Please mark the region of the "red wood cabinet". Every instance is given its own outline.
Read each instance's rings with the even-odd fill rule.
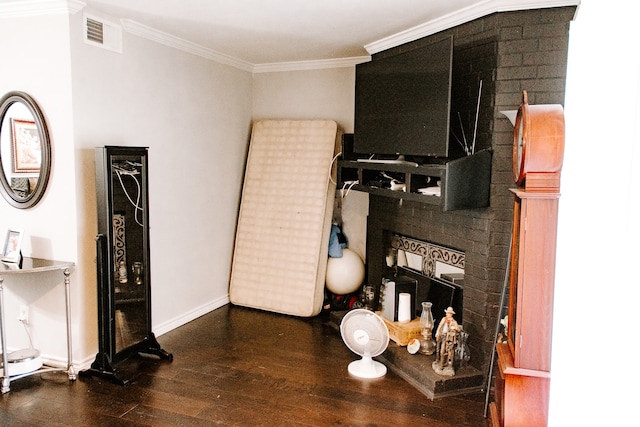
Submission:
[[[490,408],[492,426],[525,426],[530,427],[547,425],[550,376],[549,372],[514,368],[512,354],[507,344],[497,344],[499,370],[497,374],[495,390],[496,399]]]
[[[497,343],[498,371],[496,376],[495,399],[490,408],[491,426],[520,427],[547,426],[550,381],[551,347],[557,228],[560,176],[564,146],[564,119],[562,107],[557,105],[528,106],[525,92],[523,103],[519,110],[514,131],[514,175],[520,187],[511,191],[515,194],[509,281],[509,295],[507,343]]]
[[[517,238],[513,243],[518,246],[511,251],[518,254],[512,265],[517,266],[517,273],[514,282],[510,284],[509,325],[508,343],[514,358],[513,367],[546,371],[550,371],[552,315],[555,269],[558,204],[559,193],[542,193],[513,190],[516,196],[514,213],[519,211],[519,218],[514,217],[514,224],[519,220]]]
[[[498,372],[496,378],[495,401],[491,409],[492,425],[509,427],[524,426],[530,427],[547,425],[551,353],[551,339],[556,247],[558,203],[560,193],[516,190],[512,190],[515,194],[513,237],[512,241],[507,343],[497,344]]]

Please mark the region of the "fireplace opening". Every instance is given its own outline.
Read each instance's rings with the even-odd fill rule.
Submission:
[[[431,302],[434,321],[438,324],[440,320],[445,314],[445,310],[449,307],[454,308],[456,321],[463,325],[463,298],[465,253],[458,250],[394,233],[389,233],[388,246],[385,250],[386,256],[385,263],[387,268],[381,284],[380,297],[380,306],[390,306],[384,302],[392,298],[397,301],[397,295],[389,295],[384,284],[390,281],[405,283],[413,290],[412,295],[415,317],[420,317],[423,301]],[[394,293],[407,289],[407,285],[395,287]]]

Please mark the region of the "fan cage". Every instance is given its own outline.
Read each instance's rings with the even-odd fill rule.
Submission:
[[[348,312],[342,320],[340,327],[342,337],[344,342],[351,351],[361,356],[366,355],[372,357],[382,354],[387,349],[389,338],[389,332],[387,327],[383,320],[376,314],[366,309],[355,309]],[[368,336],[368,341],[363,344],[358,343],[354,335],[357,331],[364,331]]]

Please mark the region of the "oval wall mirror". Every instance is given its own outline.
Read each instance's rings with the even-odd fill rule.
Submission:
[[[9,204],[17,208],[24,209],[32,207],[38,203],[44,194],[48,183],[51,164],[51,149],[48,130],[44,116],[34,99],[24,92],[12,91],[3,96],[0,105],[0,191]]]

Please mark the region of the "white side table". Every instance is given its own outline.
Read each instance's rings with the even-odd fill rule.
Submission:
[[[71,381],[76,380],[76,371],[72,364],[71,318],[70,309],[70,270],[75,264],[71,262],[58,261],[36,258],[24,257],[20,266],[16,264],[0,263],[0,343],[2,347],[2,375],[1,394],[9,392],[11,381],[31,375],[39,373],[54,371],[63,371],[67,373]],[[50,271],[62,271],[64,276],[66,313],[67,339],[67,368],[43,367],[35,371],[13,376],[9,376],[7,348],[6,345],[5,316],[3,290],[4,276],[23,274],[31,274]]]

